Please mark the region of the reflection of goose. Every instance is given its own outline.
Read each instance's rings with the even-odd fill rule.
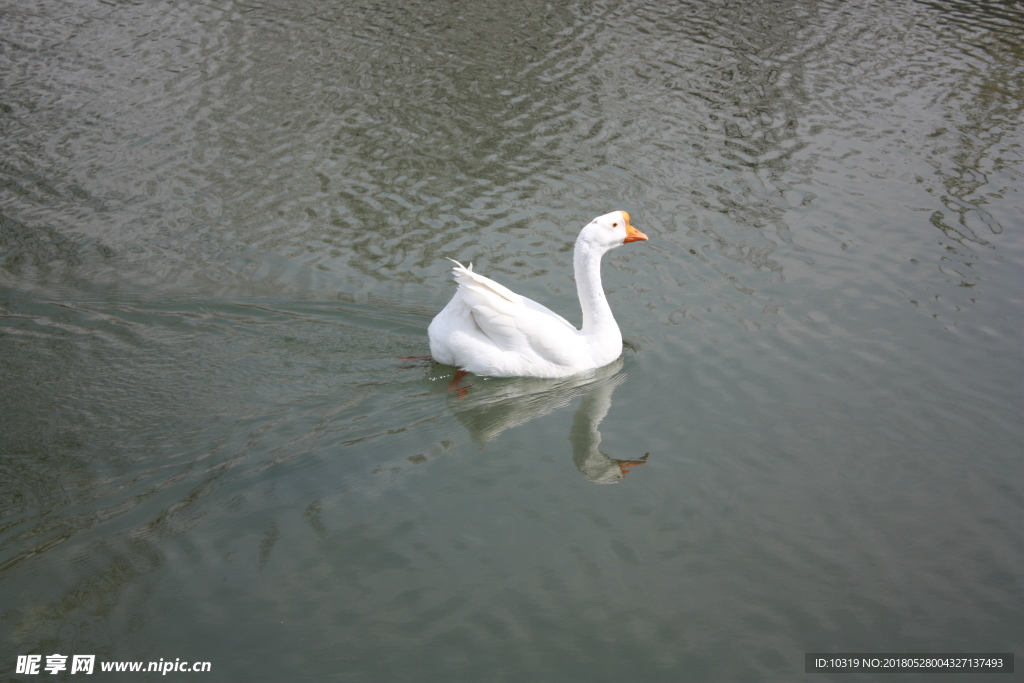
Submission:
[[[602,254],[625,243],[647,239],[646,235],[632,227],[627,211],[615,211],[595,219],[580,232],[574,246],[574,271],[582,312],[582,327],[579,331],[559,315],[487,278],[456,262],[454,271],[458,289],[449,303],[431,322],[428,332],[432,357],[438,362],[480,375],[496,377],[565,377],[607,365],[622,354],[622,338],[601,285],[600,266]]]
[[[575,415],[569,437],[572,443],[574,463],[586,478],[597,483],[612,483],[625,476],[631,467],[645,463],[647,456],[637,460],[614,460],[597,449],[601,439],[598,426],[611,407],[611,396],[615,388],[627,378],[621,371],[624,362],[621,358],[604,367],[564,379],[519,378],[479,380],[466,390],[448,393],[450,405],[456,417],[481,447],[504,431],[566,406],[577,396],[582,396],[582,402]]]
[[[583,396],[581,403],[574,416],[569,438],[573,447],[573,460],[582,475],[594,483],[616,483],[626,475],[632,467],[644,464],[650,454],[646,454],[637,460],[618,460],[609,457],[598,449],[601,438],[598,426],[610,409],[612,392],[618,383],[607,382],[596,385]]]

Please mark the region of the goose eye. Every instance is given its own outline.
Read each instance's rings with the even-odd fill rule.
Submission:
[[[612,224],[612,227],[617,227],[618,225],[618,223],[617,222]]]

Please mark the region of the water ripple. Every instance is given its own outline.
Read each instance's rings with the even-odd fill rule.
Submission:
[[[20,603],[0,616],[5,638],[26,653],[94,643],[129,659],[182,644],[175,657],[212,642],[236,678],[294,677],[294,662],[361,680],[409,679],[411,669],[455,678],[601,678],[786,679],[809,647],[963,642],[981,633],[998,645],[1012,631],[1021,501],[1010,456],[1020,441],[1019,374],[1022,62],[1018,4],[940,0],[907,3],[835,2],[370,2],[11,0],[0,15],[0,531],[0,581]],[[632,351],[604,422],[594,419],[613,388],[484,383],[465,398],[442,368],[402,367],[398,359],[427,353],[424,326],[453,292],[445,256],[455,257],[577,320],[570,247],[581,224],[612,208],[626,208],[652,240],[608,255],[603,270],[610,300]],[[614,464],[650,451],[650,461],[622,487],[593,486]]]

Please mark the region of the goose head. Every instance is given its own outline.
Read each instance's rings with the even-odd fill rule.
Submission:
[[[630,242],[645,240],[649,239],[644,233],[639,231],[631,225],[629,212],[624,211],[615,211],[596,218],[581,231],[578,239],[598,248],[601,252],[605,252]]]

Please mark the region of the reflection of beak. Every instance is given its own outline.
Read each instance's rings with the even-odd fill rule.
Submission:
[[[649,239],[644,233],[639,231],[631,225],[628,212],[622,211],[626,224],[627,235],[622,244],[638,241],[645,241]]]
[[[624,477],[634,467],[646,464],[649,454],[648,453],[638,460],[622,460],[616,461]]]

